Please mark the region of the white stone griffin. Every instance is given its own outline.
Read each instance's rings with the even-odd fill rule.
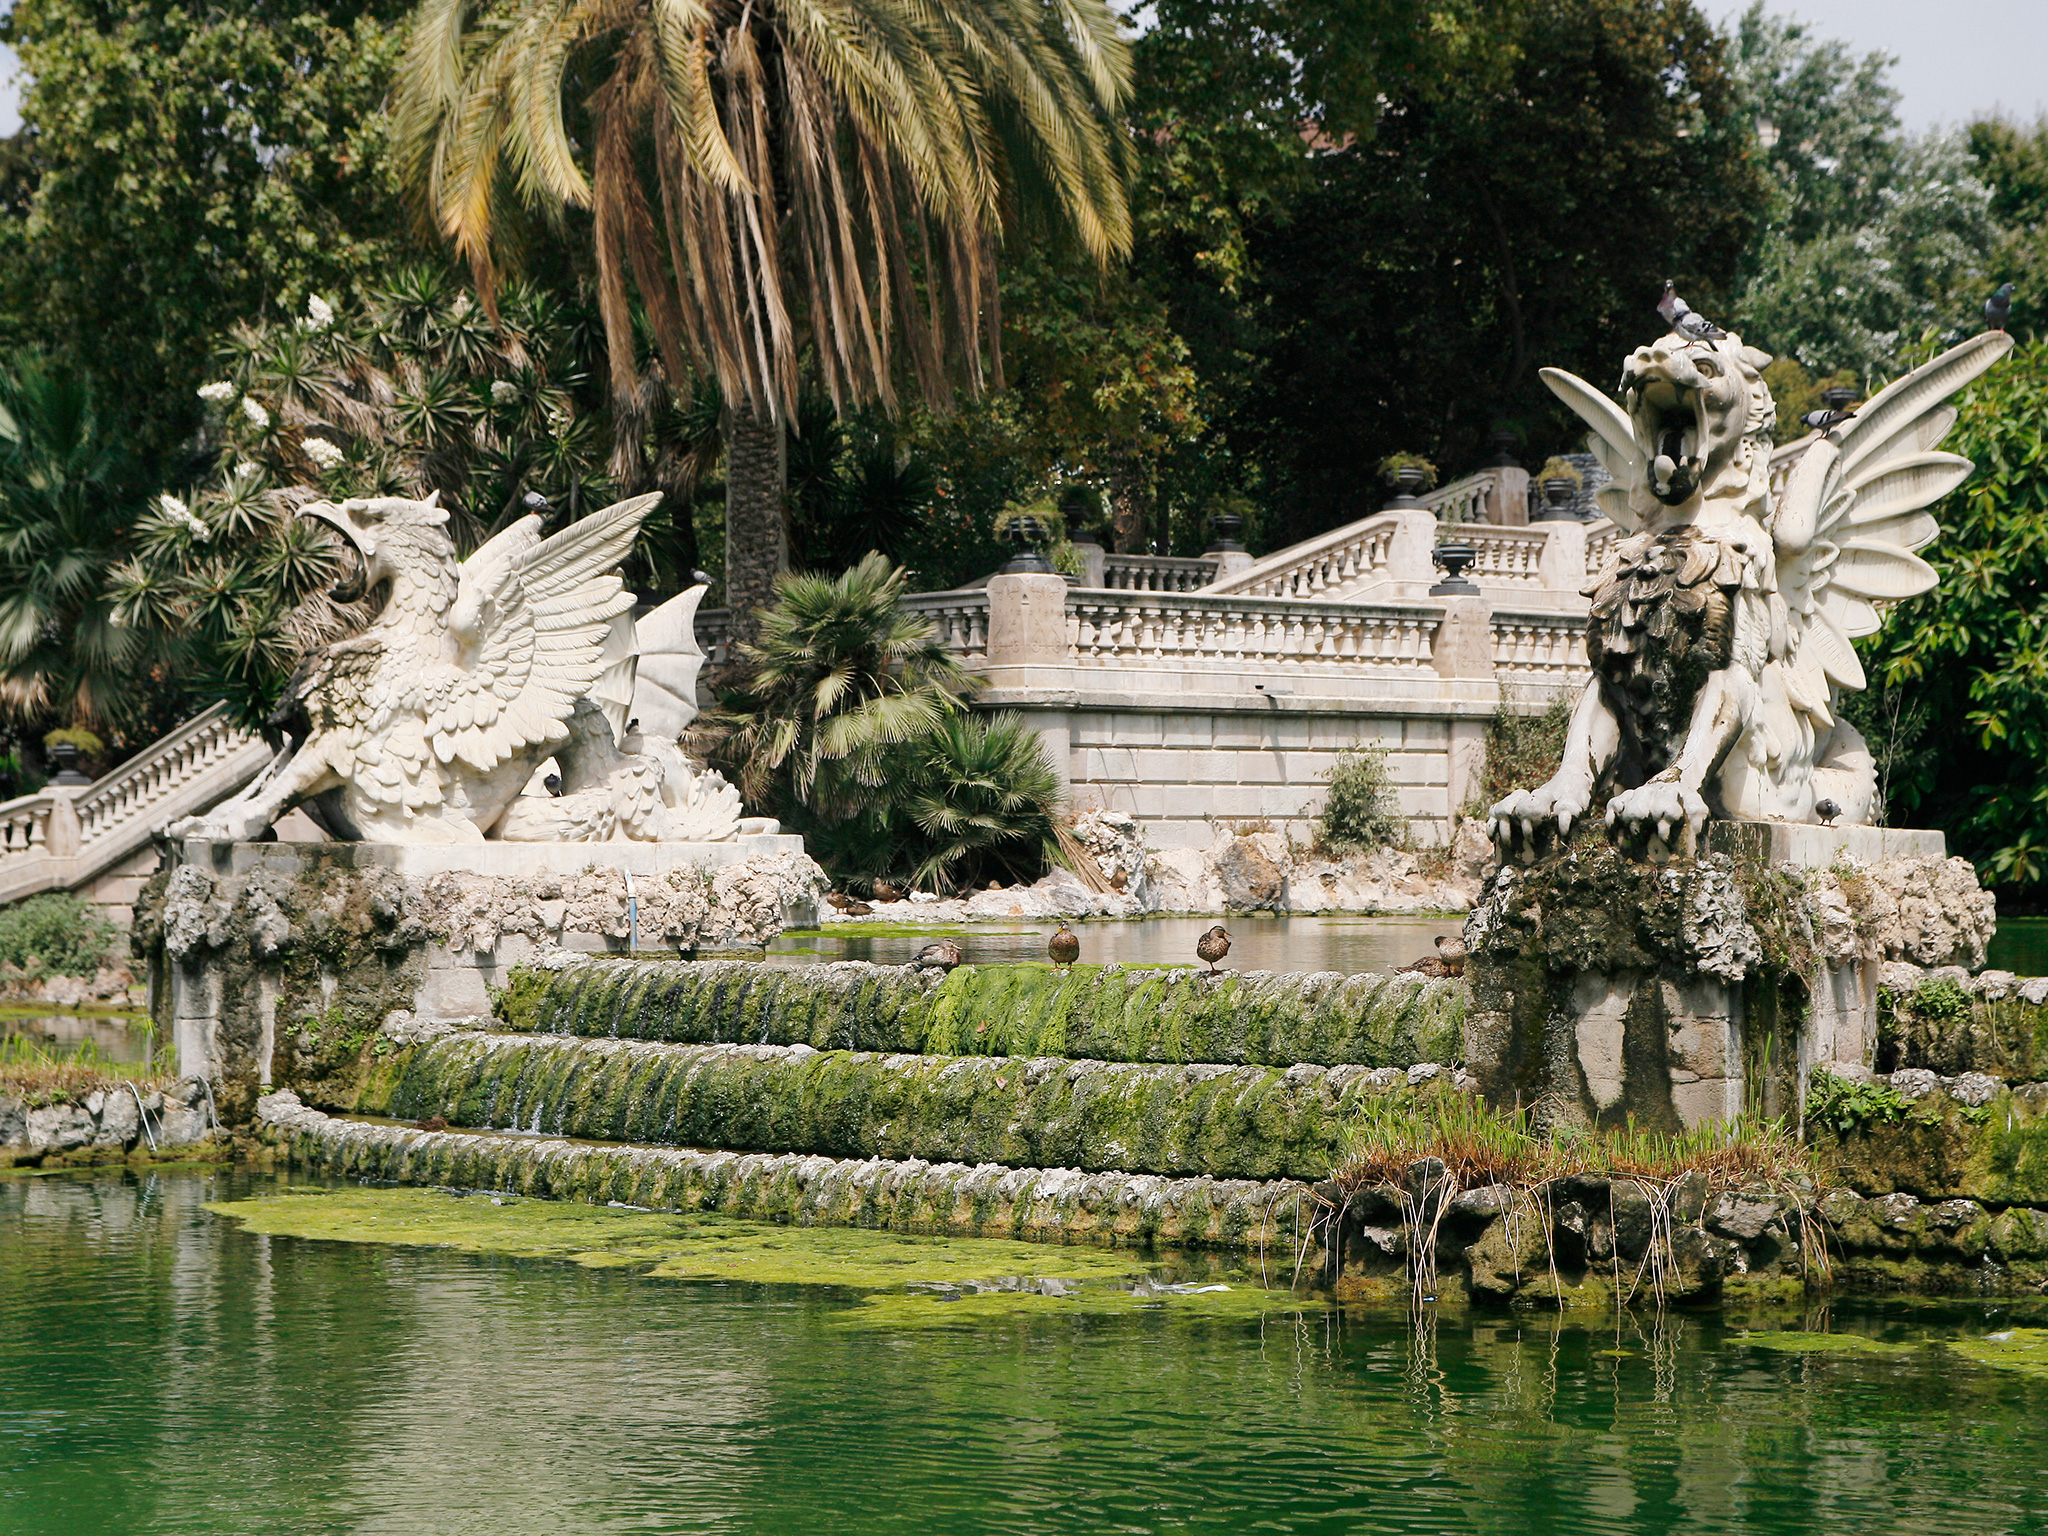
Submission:
[[[291,807],[302,805],[330,835],[344,840],[407,843],[514,841],[717,841],[740,832],[738,795],[719,775],[690,765],[675,740],[694,715],[696,674],[703,661],[691,624],[704,589],[697,587],[633,623],[633,596],[616,573],[656,495],[615,504],[543,539],[539,516],[524,517],[458,563],[438,500],[374,499],[308,503],[297,515],[325,522],[353,547],[359,565],[348,585],[389,591],[370,627],[307,656],[271,720],[285,744],[253,785],[211,811],[170,827],[171,836],[238,840],[257,838]],[[542,788],[540,768],[552,756],[558,766],[559,794]]]
[[[1490,808],[1491,832],[1504,849],[1559,835],[1601,801],[1609,828],[1696,840],[1709,817],[1806,823],[1821,820],[1815,806],[1832,800],[1830,820],[1863,825],[1872,814],[1877,782],[1865,739],[1839,712],[1841,694],[1867,685],[1851,641],[1878,628],[1881,606],[1932,589],[1937,574],[1915,554],[1940,531],[1925,508],[1968,478],[1971,462],[1936,449],[1957,418],[1947,399],[1990,366],[2012,345],[2005,332],[1984,332],[1887,386],[1852,415],[1811,439],[1775,498],[1770,483],[1775,406],[1759,372],[1771,359],[1733,335],[1697,341],[1675,331],[1629,358],[1620,384],[1626,410],[1575,375],[1546,368],[1545,382],[1593,428],[1587,443],[1615,479],[1599,493],[1602,509],[1626,534],[1589,587],[1588,657],[1594,674],[1573,711],[1561,768],[1545,785],[1511,794]]]

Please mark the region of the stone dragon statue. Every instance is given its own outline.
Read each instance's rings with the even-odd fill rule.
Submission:
[[[388,590],[377,617],[365,630],[307,655],[269,722],[284,744],[251,786],[211,811],[170,826],[170,836],[242,841],[259,837],[293,806],[302,806],[330,835],[343,840],[441,844],[485,841],[721,841],[742,831],[738,795],[719,775],[690,765],[675,740],[694,715],[695,676],[704,659],[692,632],[701,586],[633,622],[634,599],[616,573],[657,495],[617,503],[543,539],[539,516],[526,516],[458,562],[439,501],[384,498],[308,503],[297,514],[330,525],[356,553],[350,588]],[[554,758],[560,793],[541,787],[543,765]]]
[[[2003,331],[1981,333],[1899,379],[1813,439],[1774,498],[1770,466],[1776,409],[1760,374],[1770,357],[1711,326],[1713,340],[1675,330],[1629,357],[1620,384],[1623,407],[1567,371],[1543,369],[1544,380],[1591,428],[1587,444],[1614,479],[1598,493],[1603,511],[1626,533],[1589,587],[1588,655],[1593,673],[1572,714],[1561,766],[1547,784],[1508,795],[1490,808],[1490,831],[1504,853],[1563,836],[1598,803],[1611,830],[1695,843],[1709,817],[1807,823],[1825,801],[1841,824],[1867,824],[1876,800],[1875,766],[1863,737],[1840,713],[1841,694],[1867,686],[1852,641],[1877,630],[1882,606],[1932,589],[1937,573],[1915,554],[1940,531],[1925,508],[1968,478],[1971,461],[1936,449],[1957,418],[1948,398],[2000,359],[2012,341]]]

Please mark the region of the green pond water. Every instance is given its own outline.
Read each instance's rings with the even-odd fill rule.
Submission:
[[[2022,976],[2048,975],[2048,917],[2001,917],[1998,921],[1997,931],[1988,949],[1987,965],[1991,967],[2008,970]]]
[[[1370,917],[1361,915],[1280,917],[1243,914],[1224,919],[1233,944],[1224,965],[1232,969],[1308,972],[1383,973],[1432,953],[1435,936],[1462,931],[1463,914],[1415,918]],[[860,960],[899,964],[909,961],[923,946],[944,935],[961,945],[968,962],[984,964],[1046,959],[1046,944],[1058,923],[1050,921],[983,922],[927,928],[851,920],[812,930],[791,930],[779,936],[766,955],[770,963],[809,964],[825,960]],[[1207,916],[1098,920],[1074,924],[1084,962],[1094,964],[1199,965],[1194,944],[1219,918]]]
[[[887,1290],[658,1275],[653,1256],[681,1219],[449,1200],[479,1214],[470,1250],[420,1245],[424,1192],[331,1191],[400,1241],[341,1241],[258,1231],[232,1213],[318,1207],[270,1175],[162,1172],[0,1177],[0,1530],[9,1533],[405,1533],[1322,1532],[2031,1532],[2048,1530],[2048,1389],[2031,1313],[1987,1304],[1891,1304],[1745,1316],[1719,1311],[1626,1319],[1338,1310],[1255,1290],[1255,1276],[1228,1276],[1232,1291],[1158,1300],[1136,1291],[945,1301],[975,1264],[1015,1262],[1028,1275],[1101,1271],[1100,1254],[896,1243]],[[708,1251],[805,1253],[806,1234],[723,1231]],[[620,1240],[569,1260],[609,1219]],[[919,1288],[927,1267],[953,1287]]]

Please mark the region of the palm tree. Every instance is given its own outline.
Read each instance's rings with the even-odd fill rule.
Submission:
[[[0,709],[19,722],[119,728],[134,724],[149,704],[150,636],[121,626],[103,589],[108,573],[128,553],[131,527],[147,501],[140,471],[109,424],[100,419],[84,377],[24,355],[0,372]]]
[[[752,668],[748,689],[708,728],[725,732],[714,750],[717,759],[735,770],[743,797],[753,807],[770,805],[813,823],[840,822],[860,813],[888,783],[895,747],[927,737],[955,708],[974,683],[939,642],[929,620],[899,608],[906,574],[873,553],[838,577],[785,572],[774,583],[776,603],[761,616],[759,643],[743,647]]]
[[[935,407],[957,382],[1001,381],[994,257],[1004,232],[1022,226],[1073,233],[1100,262],[1129,252],[1131,230],[1123,183],[1128,147],[1114,117],[1130,91],[1130,60],[1119,22],[1104,0],[499,0],[422,0],[397,92],[397,128],[424,206],[490,295],[499,249],[515,237],[519,212],[589,208],[614,392],[624,401],[636,388],[631,294],[636,291],[672,389],[694,368],[713,375],[723,398],[727,480],[726,596],[744,637],[786,560],[784,429],[797,408],[800,358],[809,354],[834,402],[894,403],[902,364]]]

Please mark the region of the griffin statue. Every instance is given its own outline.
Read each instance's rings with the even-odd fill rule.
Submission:
[[[365,630],[308,655],[269,722],[284,744],[251,786],[211,811],[171,826],[172,837],[256,839],[291,807],[302,806],[333,837],[354,842],[455,843],[484,841],[721,841],[742,831],[738,794],[718,775],[688,763],[675,740],[694,715],[695,676],[704,659],[692,633],[699,586],[634,623],[633,598],[616,572],[657,495],[617,503],[543,539],[540,516],[524,517],[458,563],[438,502],[385,498],[309,503],[298,514],[328,523],[355,552],[357,567],[347,586],[388,591],[377,617]]]
[[[1603,510],[1625,534],[1591,585],[1587,651],[1593,674],[1572,714],[1561,767],[1545,785],[1507,795],[1488,812],[1495,842],[1527,854],[1602,803],[1609,828],[1695,843],[1708,818],[1867,824],[1876,798],[1875,766],[1863,737],[1838,711],[1841,694],[1867,685],[1851,641],[1878,628],[1880,606],[1933,588],[1937,574],[1915,554],[1939,532],[1926,507],[1964,481],[1970,461],[1936,449],[1957,418],[1948,398],[1998,360],[2012,344],[2002,331],[1979,334],[1898,380],[1812,440],[1774,497],[1770,466],[1776,411],[1760,372],[1770,357],[1717,328],[1679,326],[1627,359],[1620,386],[1625,409],[1573,374],[1546,368],[1545,381],[1591,428],[1588,445],[1614,478],[1599,494]]]

